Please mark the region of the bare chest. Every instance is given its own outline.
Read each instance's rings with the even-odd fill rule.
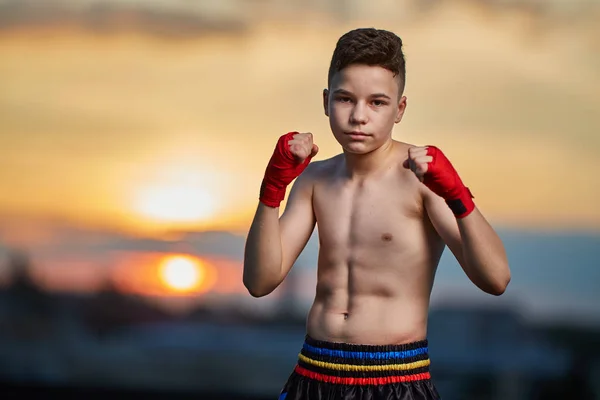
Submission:
[[[411,241],[410,237],[415,227],[422,219],[422,208],[417,188],[412,182],[392,175],[378,180],[364,182],[360,184],[341,181],[334,181],[316,188],[314,196],[314,205],[321,243],[330,248],[342,249],[367,247],[371,249],[383,248],[398,249]]]

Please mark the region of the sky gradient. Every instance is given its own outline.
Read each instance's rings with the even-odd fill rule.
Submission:
[[[316,159],[329,158],[340,151],[329,130],[320,102],[329,61],[337,37],[351,27],[277,26],[262,24],[243,36],[216,35],[178,42],[131,34],[99,37],[71,30],[40,33],[14,32],[0,36],[0,169],[0,214],[8,215],[51,216],[148,233],[164,228],[244,230],[249,226],[264,168],[279,135],[291,130],[312,131],[321,150]],[[597,228],[600,224],[599,181],[594,172],[600,170],[600,86],[598,44],[585,27],[530,28],[524,16],[492,17],[481,14],[442,8],[424,21],[382,27],[394,30],[404,38],[407,61],[407,110],[403,122],[395,128],[394,138],[416,144],[435,144],[444,150],[476,197],[477,204],[494,224],[527,228]]]

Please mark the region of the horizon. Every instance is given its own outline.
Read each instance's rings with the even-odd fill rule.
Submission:
[[[184,315],[203,303],[219,307],[248,307],[247,313],[269,313],[285,292],[291,290],[295,293],[297,312],[306,313],[315,293],[318,244],[318,232],[314,232],[285,282],[270,295],[259,299],[251,298],[243,286],[241,278],[245,235],[224,231],[189,232],[183,236],[167,239],[133,236],[111,232],[67,230],[53,237],[55,244],[38,244],[30,248],[2,248],[4,234],[0,229],[0,256],[9,254],[10,250],[25,250],[34,282],[44,290],[59,293],[96,293],[112,281],[111,287],[127,295],[140,295],[161,309],[175,314]],[[431,298],[431,310],[449,303],[461,308],[476,303],[484,308],[507,308],[539,323],[562,320],[577,325],[600,326],[600,308],[596,305],[600,288],[600,273],[596,267],[600,234],[581,232],[521,231],[523,230],[498,230],[507,250],[513,278],[505,294],[495,297],[483,293],[470,282],[452,255],[446,248],[440,262]],[[201,275],[209,274],[209,281],[191,283],[191,290],[180,291],[165,281],[160,272],[160,265],[178,255],[190,256],[200,264]],[[0,257],[0,282],[8,283],[6,265]]]

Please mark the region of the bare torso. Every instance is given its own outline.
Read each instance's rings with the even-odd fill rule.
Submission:
[[[313,198],[320,243],[316,297],[308,316],[307,333],[315,339],[350,343],[373,344],[387,344],[404,343],[424,339],[426,335],[429,300],[437,264],[444,248],[444,244],[430,222],[424,210],[420,183],[411,171],[403,168],[402,163],[406,157],[406,147],[400,144],[394,154],[397,160],[368,179],[350,179],[347,174],[343,155],[321,162],[316,171]]]

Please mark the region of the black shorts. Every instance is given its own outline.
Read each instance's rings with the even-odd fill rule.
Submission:
[[[429,367],[428,344],[426,340],[400,345],[363,345],[325,342],[313,339],[307,335],[296,366],[280,394],[279,400],[330,400],[337,399],[390,400],[394,399],[427,400],[439,400],[440,397],[430,377]]]

